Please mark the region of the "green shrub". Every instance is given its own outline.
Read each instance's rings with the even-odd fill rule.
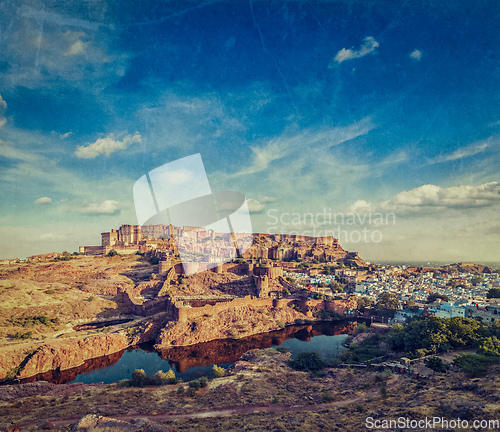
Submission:
[[[199,382],[201,387],[203,388],[207,386],[208,384],[208,379],[205,375],[204,377],[199,378]]]
[[[44,292],[47,294],[55,294],[55,290],[51,289],[48,290]]]
[[[160,385],[175,384],[177,381],[175,374],[175,372],[171,369],[166,372],[161,371],[161,370],[156,372],[153,378],[153,381],[155,385]]]
[[[477,353],[489,356],[500,356],[500,340],[495,336],[491,337],[487,337],[481,340],[480,344],[478,348]]]
[[[285,324],[277,320],[276,323],[278,326],[279,327],[282,329],[286,328],[285,327]]]
[[[106,256],[109,257],[113,257],[119,254],[118,253],[116,250],[112,249],[111,249]]]
[[[214,377],[218,378],[219,377],[223,377],[225,374],[225,369],[214,364],[212,369],[212,373]]]
[[[425,366],[431,369],[436,372],[445,372],[448,368],[448,364],[444,362],[441,358],[435,356],[425,359],[424,362]]]
[[[189,388],[193,388],[197,390],[198,389],[201,387],[200,381],[197,379],[189,382]]]
[[[365,323],[358,323],[355,329],[356,334],[360,333],[364,333],[369,331],[369,329]]]
[[[137,387],[141,387],[145,385],[146,385],[146,380],[147,376],[144,370],[142,369],[136,369],[132,374],[130,382],[131,386]]]
[[[179,386],[177,389],[177,393],[180,394],[184,392],[185,390],[186,389],[182,386]]]
[[[454,361],[453,364],[461,368],[463,371],[471,376],[475,377],[483,375],[491,364],[499,363],[500,358],[493,356],[486,356],[478,354],[463,354],[457,356]]]
[[[387,388],[384,386],[380,388],[380,393],[383,399],[387,399],[388,395]]]
[[[279,346],[274,349],[280,353],[287,353],[291,351],[285,346]]]
[[[328,402],[333,400],[333,397],[329,391],[324,391],[322,397],[322,401],[324,402]]]
[[[122,379],[124,380],[120,380],[117,384],[118,389],[119,388],[130,387],[130,380],[128,379]]]
[[[322,359],[320,355],[316,352],[300,352],[295,360],[290,360],[289,364],[293,368],[297,370],[304,371],[309,371],[313,372],[318,371],[324,368],[326,364]]]
[[[198,388],[190,387],[189,387],[187,391],[187,394],[192,397],[195,396],[197,389]]]
[[[25,333],[16,332],[12,337],[12,338],[17,340],[18,339],[30,339],[32,336],[32,331]]]

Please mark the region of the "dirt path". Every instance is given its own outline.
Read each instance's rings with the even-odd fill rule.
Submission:
[[[154,415],[146,413],[142,414],[124,415],[115,415],[110,418],[118,420],[128,421],[139,418],[144,418],[156,422],[170,421],[183,419],[204,418],[235,415],[240,414],[273,413],[313,411],[317,411],[348,406],[362,402],[368,397],[373,397],[379,395],[379,391],[372,391],[360,396],[344,400],[330,402],[312,405],[295,405],[273,404],[266,404],[228,407],[216,410],[211,410],[188,413],[177,413],[165,412]],[[65,426],[77,422],[82,417],[68,417],[50,420],[50,422],[56,426]],[[396,375],[395,379],[386,387],[392,388],[401,382],[401,377]],[[25,427],[34,425],[34,423],[21,425]]]

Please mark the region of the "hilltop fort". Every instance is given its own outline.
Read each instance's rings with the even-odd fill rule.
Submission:
[[[166,252],[165,256],[178,254],[178,250],[181,242],[184,249],[198,255],[193,261],[206,262],[210,261],[221,262],[227,257],[238,258],[235,253],[231,256],[235,241],[240,245],[243,240],[252,242],[250,248],[241,253],[239,258],[254,260],[265,259],[283,261],[315,259],[331,262],[340,262],[352,264],[356,266],[364,266],[364,262],[356,252],[345,251],[339,244],[337,239],[332,236],[324,237],[312,237],[299,235],[279,234],[239,234],[217,233],[204,228],[185,226],[181,228],[170,225],[150,225],[146,226],[130,225],[123,225],[117,230],[113,229],[109,232],[101,233],[101,246],[83,246],[79,248],[80,253],[88,255],[106,255],[113,250],[120,254],[148,253],[157,251]]]

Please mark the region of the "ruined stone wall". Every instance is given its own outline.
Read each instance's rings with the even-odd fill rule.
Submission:
[[[296,287],[281,276],[278,279],[281,284],[284,288],[286,288],[291,292],[296,290],[297,289]]]
[[[147,301],[141,304],[135,302],[128,292],[119,287],[117,297],[122,300],[128,309],[134,314],[140,316],[149,316],[161,312],[168,312],[173,320],[184,322],[206,315],[216,315],[226,310],[246,306],[282,308],[289,307],[293,305],[299,306],[302,313],[309,317],[313,317],[313,312],[320,310],[334,311],[340,314],[344,314],[355,306],[353,298],[330,300],[310,300],[302,301],[294,299],[285,299],[259,298],[248,296],[229,301],[225,300],[212,305],[208,304],[201,307],[186,307],[182,301],[177,300],[166,297]]]
[[[249,276],[253,274],[253,268],[254,268],[253,264],[241,264],[229,263],[227,264],[223,264],[222,267],[222,271],[236,274]]]
[[[82,246],[79,248],[79,252],[88,255],[101,255],[103,252],[103,248],[100,246]]]
[[[159,262],[159,274],[162,275],[168,273],[171,267],[172,267],[171,260],[170,258],[166,258],[166,259]]]
[[[171,301],[170,297],[164,297],[157,299],[147,301],[143,303],[139,303],[135,302],[128,292],[120,288],[118,288],[117,298],[122,301],[125,305],[134,315],[141,316],[148,316],[153,315],[157,313],[163,312],[167,312],[171,314],[171,318],[174,319],[176,312],[174,306]]]
[[[247,296],[243,298],[238,298],[228,302],[220,302],[215,305],[208,305],[196,308],[187,308],[183,306],[180,307],[179,315],[179,321],[185,321],[194,319],[206,315],[204,314],[213,315],[221,314],[221,312],[232,308],[236,308],[250,305],[257,307],[273,307],[273,299],[263,299]]]
[[[114,245],[116,246],[107,246],[102,248],[102,253],[103,255],[107,255],[111,250],[115,250],[118,253],[122,255],[129,255],[134,254],[140,250],[140,248],[138,245],[128,246],[120,246]]]

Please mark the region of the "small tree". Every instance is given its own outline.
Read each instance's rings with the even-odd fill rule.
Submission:
[[[132,374],[130,382],[132,386],[137,387],[141,387],[145,385],[147,376],[146,375],[145,371],[142,369],[136,369]]]
[[[153,382],[157,385],[160,385],[175,384],[177,381],[175,374],[175,373],[171,368],[169,371],[165,372],[161,371],[161,370],[157,372],[156,373],[153,378]]]
[[[446,363],[439,357],[433,356],[435,357],[431,357],[424,360],[425,366],[431,369],[436,372],[444,372],[448,369],[449,365]]]
[[[482,340],[477,351],[480,354],[491,356],[499,356],[500,354],[500,341],[497,337],[493,336],[491,337],[487,337]]]
[[[313,372],[318,371],[324,368],[326,364],[322,359],[318,352],[300,352],[295,360],[290,360],[290,366],[296,370],[305,371],[309,371]]]
[[[214,377],[223,377],[225,374],[225,369],[214,364],[212,369],[212,373]]]
[[[118,255],[117,251],[113,249],[111,249],[106,256],[109,257],[113,257],[117,255]]]
[[[487,294],[487,298],[500,298],[500,289],[496,288],[490,288]]]

